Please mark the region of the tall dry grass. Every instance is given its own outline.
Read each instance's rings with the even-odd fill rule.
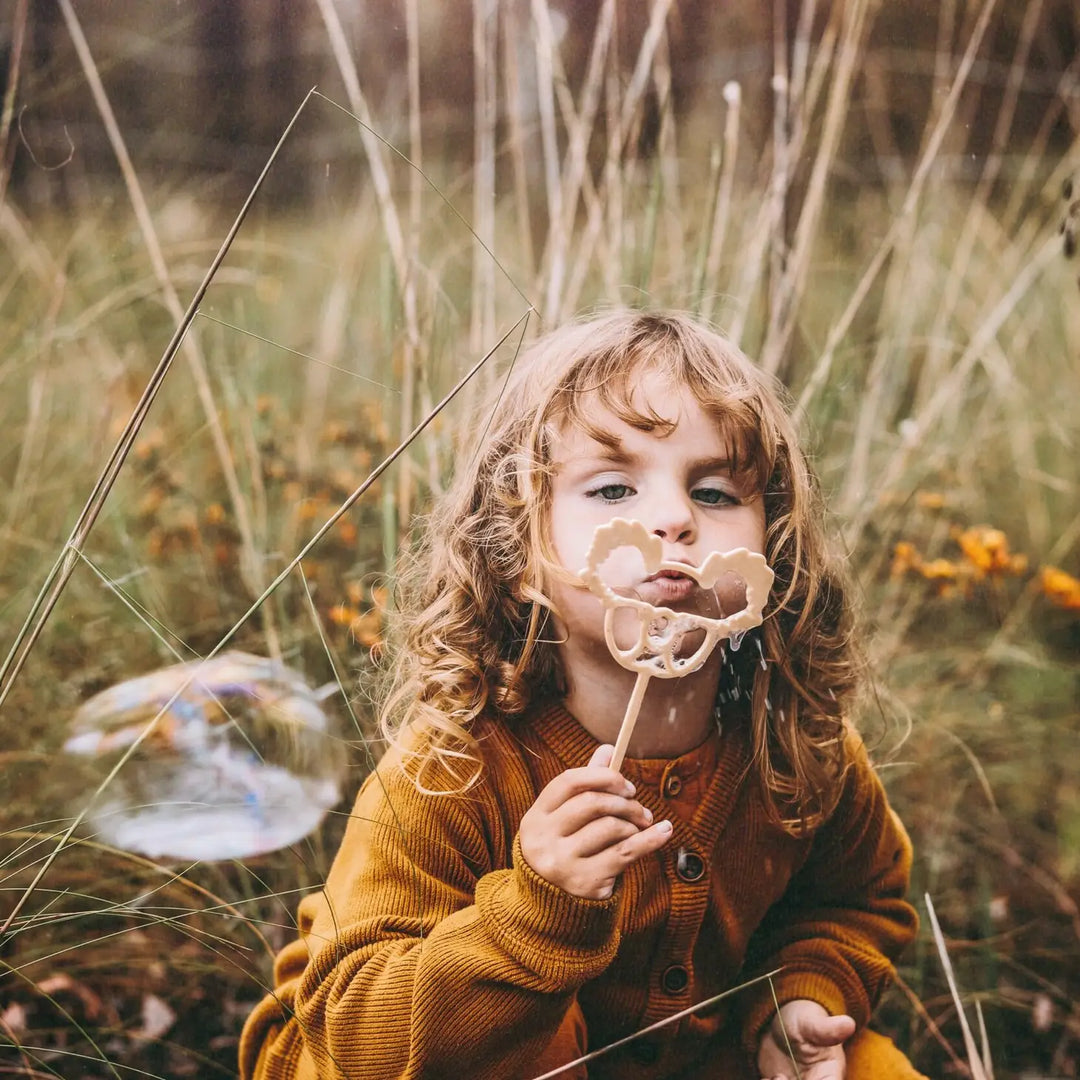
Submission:
[[[100,782],[57,755],[71,711],[94,690],[162,664],[211,654],[227,643],[285,658],[315,684],[338,681],[341,749],[355,760],[354,785],[372,758],[370,687],[394,562],[413,516],[451,472],[458,430],[477,402],[467,375],[498,379],[523,338],[586,307],[622,302],[688,307],[714,319],[790,386],[863,595],[876,690],[861,719],[918,852],[916,888],[933,896],[955,970],[953,995],[926,929],[881,1017],[931,1075],[967,1069],[960,989],[976,996],[997,1071],[1074,1075],[1078,1067],[1080,789],[1069,749],[1077,737],[1077,611],[1041,568],[1077,572],[1076,454],[1080,295],[1059,232],[1080,147],[1050,153],[1045,129],[1025,141],[1012,127],[1037,16],[1022,22],[987,156],[973,182],[957,182],[948,164],[963,148],[965,106],[1001,10],[990,0],[977,6],[961,51],[938,50],[934,101],[913,161],[853,160],[844,138],[879,65],[870,44],[878,6],[863,0],[831,7],[818,29],[809,3],[792,39],[774,42],[772,138],[755,144],[736,83],[688,116],[672,101],[671,2],[658,0],[628,55],[614,0],[603,0],[581,75],[570,76],[551,7],[473,4],[474,167],[452,185],[435,186],[420,83],[419,4],[406,0],[408,117],[402,146],[386,140],[333,0],[316,0],[341,87],[309,94],[247,211],[229,231],[216,208],[153,191],[138,172],[74,5],[60,0],[81,69],[120,167],[123,209],[83,206],[75,216],[32,213],[9,192],[0,206],[0,238],[12,264],[0,283],[0,460],[9,483],[0,497],[0,696],[6,727],[0,1061],[29,1075],[229,1075],[242,1015],[267,983],[271,953],[291,936],[297,897],[322,880],[342,826],[340,813],[304,845],[240,864],[162,865],[103,847],[77,826]],[[360,147],[326,201],[294,212],[275,210],[292,177],[320,168],[294,142],[317,109]],[[996,527],[1030,563],[1001,562],[981,525]],[[918,552],[901,567],[893,554],[899,542]],[[1075,113],[1075,79],[1057,95]],[[0,133],[13,133],[9,90]]]

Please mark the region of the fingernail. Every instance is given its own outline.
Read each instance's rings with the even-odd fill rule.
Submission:
[[[636,791],[635,785],[631,782],[627,780],[625,789],[627,797],[633,797]]]
[[[643,808],[646,821],[650,824],[653,820],[653,813],[647,808]]]
[[[672,822],[668,820],[659,822],[657,828],[663,832],[670,833],[673,828]]]

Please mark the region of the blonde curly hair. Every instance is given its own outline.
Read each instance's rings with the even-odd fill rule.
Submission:
[[[792,832],[812,826],[832,809],[845,765],[845,708],[857,683],[848,592],[840,564],[828,555],[818,483],[798,445],[783,390],[716,330],[683,313],[616,310],[569,324],[542,337],[517,359],[506,381],[482,410],[471,452],[463,455],[453,483],[424,522],[419,543],[406,559],[400,580],[395,657],[381,719],[384,735],[402,750],[407,769],[422,791],[463,791],[480,778],[480,755],[470,727],[482,712],[510,722],[543,697],[559,695],[563,687],[556,646],[542,634],[553,606],[543,587],[558,566],[549,535],[552,437],[566,424],[578,424],[594,436],[582,403],[593,394],[617,417],[643,430],[656,431],[671,423],[635,403],[632,391],[644,372],[659,370],[690,391],[722,428],[740,472],[763,493],[766,521],[765,555],[776,576],[759,639],[760,648],[731,653],[719,695],[726,716],[734,709],[748,714],[754,772],[770,819]]]

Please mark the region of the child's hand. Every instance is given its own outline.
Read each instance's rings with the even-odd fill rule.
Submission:
[[[543,878],[574,896],[591,899],[606,899],[612,895],[616,879],[629,865],[662,846],[671,836],[672,826],[668,820],[653,824],[651,813],[633,798],[634,787],[621,775],[608,767],[614,747],[605,744],[595,751],[587,767],[565,770],[546,786],[520,821],[519,836],[522,852],[530,867]]]
[[[831,1016],[817,1001],[795,1000],[784,1004],[762,1037],[757,1057],[758,1071],[763,1080],[795,1080],[796,1073],[787,1049],[789,1044],[802,1080],[843,1080],[846,1073],[846,1056],[842,1044],[854,1034],[856,1025],[853,1019],[847,1015]]]

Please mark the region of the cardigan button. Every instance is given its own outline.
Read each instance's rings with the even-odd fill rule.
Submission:
[[[680,965],[672,965],[663,972],[661,980],[663,989],[668,993],[673,995],[678,994],[685,990],[689,982],[689,976],[686,968]]]
[[[664,780],[663,793],[666,798],[674,798],[679,794],[682,788],[682,782],[680,778],[677,774],[672,773]]]
[[[705,872],[705,862],[697,853],[680,847],[677,855],[676,866],[676,874],[683,882],[692,883],[698,881],[702,878]]]

